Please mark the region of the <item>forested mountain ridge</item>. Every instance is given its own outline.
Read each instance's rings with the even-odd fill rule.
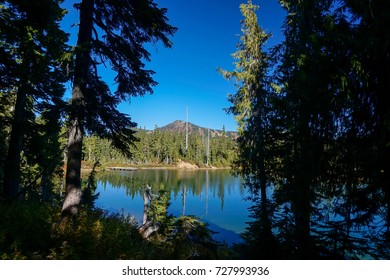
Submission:
[[[158,127],[155,129],[159,130],[173,132],[181,133],[185,133],[186,131],[186,122],[181,120],[177,120],[173,122],[166,125],[162,127]],[[233,131],[225,131],[225,127],[221,129],[210,128],[210,133],[210,137],[220,137],[224,136],[229,138],[234,139],[237,137],[237,132]],[[201,127],[197,125],[190,122],[188,122],[188,129],[189,133],[193,133],[197,134],[201,136],[207,136],[208,130],[209,128]]]

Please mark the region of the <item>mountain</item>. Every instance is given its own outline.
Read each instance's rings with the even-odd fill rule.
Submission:
[[[156,128],[159,130],[172,132],[185,133],[186,131],[186,122],[181,120],[177,120],[164,126],[160,128]],[[221,137],[225,135],[230,138],[235,139],[237,138],[237,132],[230,131],[226,131],[215,129],[211,129],[210,127],[210,137]],[[197,125],[188,122],[188,128],[189,134],[191,134],[195,133],[204,136],[202,135],[206,136],[208,132],[208,128],[201,127]]]

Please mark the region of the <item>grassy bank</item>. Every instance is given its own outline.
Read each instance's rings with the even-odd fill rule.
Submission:
[[[18,202],[9,204],[0,204],[1,213],[0,220],[0,259],[85,259],[89,260],[100,259],[183,259],[194,258],[211,259],[228,258],[227,249],[211,240],[208,229],[201,224],[196,224],[192,218],[180,218],[162,227],[162,232],[156,233],[153,238],[146,240],[139,234],[136,222],[130,217],[122,213],[110,214],[99,209],[93,209],[81,208],[76,221],[65,223],[60,223],[60,209],[58,205],[33,202]],[[185,230],[187,225],[191,232]],[[172,229],[175,225],[180,228]],[[192,231],[195,227],[197,231]]]

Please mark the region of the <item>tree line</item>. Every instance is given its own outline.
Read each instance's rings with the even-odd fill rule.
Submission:
[[[238,141],[238,157],[234,164],[236,173],[244,176],[246,186],[251,190],[253,203],[251,214],[254,219],[243,236],[245,242],[240,246],[244,258],[295,258],[299,259],[324,258],[388,258],[390,254],[390,188],[389,184],[390,134],[390,100],[389,96],[390,86],[390,38],[388,30],[390,6],[388,1],[320,1],[314,0],[294,1],[279,1],[286,13],[283,29],[284,40],[276,46],[265,48],[270,35],[259,26],[256,12],[259,7],[250,2],[240,6],[243,15],[241,36],[237,51],[233,54],[235,70],[219,70],[226,79],[235,81],[237,92],[230,97],[231,106],[228,110],[236,116],[239,134]]]
[[[161,165],[170,166],[174,166],[181,161],[187,162],[202,167],[230,167],[233,161],[235,154],[235,142],[233,138],[227,136],[224,130],[220,136],[216,135],[209,138],[205,135],[197,133],[190,133],[188,137],[188,145],[187,150],[185,145],[186,139],[185,132],[168,131],[157,129],[150,131],[142,129],[137,129],[135,136],[137,140],[130,149],[131,157],[124,155],[120,150],[113,148],[110,140],[101,138],[96,136],[90,136],[86,137],[83,145],[83,154],[82,159],[90,164],[90,165],[97,161],[106,166],[124,165],[147,166],[157,166]]]

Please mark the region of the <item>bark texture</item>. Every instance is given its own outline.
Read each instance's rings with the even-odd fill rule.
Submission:
[[[80,23],[78,39],[76,50],[76,58],[74,78],[74,83],[72,93],[71,109],[69,122],[68,149],[68,155],[66,175],[66,194],[62,209],[62,218],[76,215],[81,199],[82,192],[81,187],[81,171],[82,149],[82,144],[84,131],[85,91],[88,80],[90,67],[92,61],[90,57],[93,26],[94,0],[83,0],[80,6]]]

